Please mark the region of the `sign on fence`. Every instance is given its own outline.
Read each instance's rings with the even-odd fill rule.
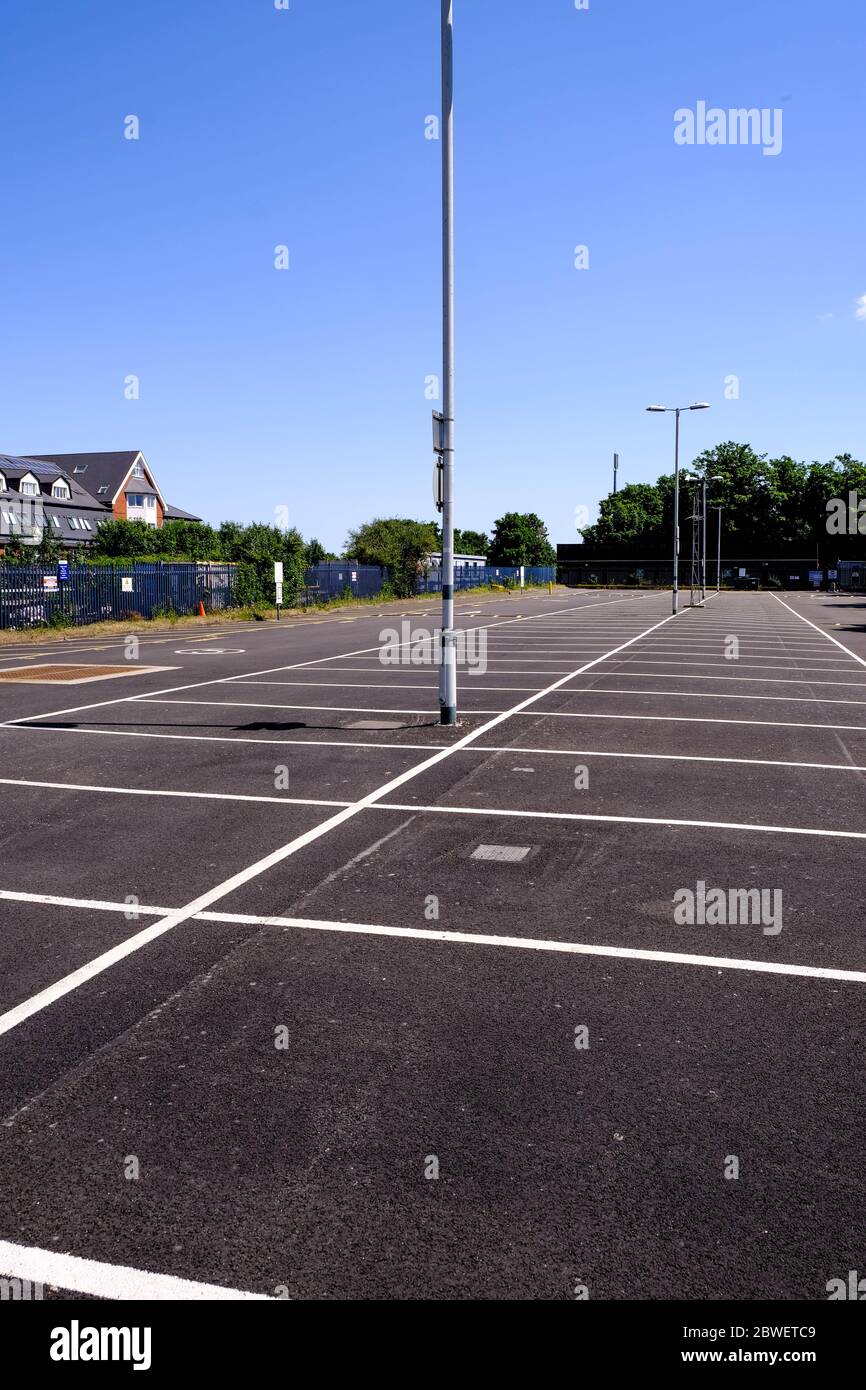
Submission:
[[[0,563],[0,629],[21,629],[45,625],[62,591],[64,616],[75,625],[127,617],[130,607],[130,594],[135,593],[135,611],[145,619],[168,609],[182,615],[196,613],[204,590],[208,593],[211,607],[216,610],[232,607],[235,601],[236,566],[230,564],[138,562],[103,566],[77,563],[74,558],[47,566]]]

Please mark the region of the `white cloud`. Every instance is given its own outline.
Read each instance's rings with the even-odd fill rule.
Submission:
[[[859,319],[866,320],[866,294],[864,294],[855,301],[855,316]]]

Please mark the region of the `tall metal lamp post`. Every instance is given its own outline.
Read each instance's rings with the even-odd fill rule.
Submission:
[[[679,448],[680,414],[686,410],[701,410],[710,408],[709,403],[701,402],[684,407],[666,407],[662,405],[652,405],[646,408],[650,413],[675,413],[676,420],[675,435],[675,462],[674,507],[673,567],[672,614],[678,613],[679,563]]]
[[[442,494],[442,611],[441,660],[439,686],[440,724],[452,726],[457,724],[456,635],[454,628],[454,511],[453,488],[454,458],[454,285],[453,58],[453,0],[441,0],[442,129],[442,208],[443,392],[441,470]]]

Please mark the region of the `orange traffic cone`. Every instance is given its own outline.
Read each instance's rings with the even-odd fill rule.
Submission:
[[[202,600],[200,600],[199,605],[199,616],[204,617],[206,616],[204,604]]]

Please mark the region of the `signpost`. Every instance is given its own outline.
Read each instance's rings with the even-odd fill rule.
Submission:
[[[280,620],[280,611],[283,604],[283,589],[284,569],[283,562],[274,561],[274,577],[276,596],[277,619]]]

